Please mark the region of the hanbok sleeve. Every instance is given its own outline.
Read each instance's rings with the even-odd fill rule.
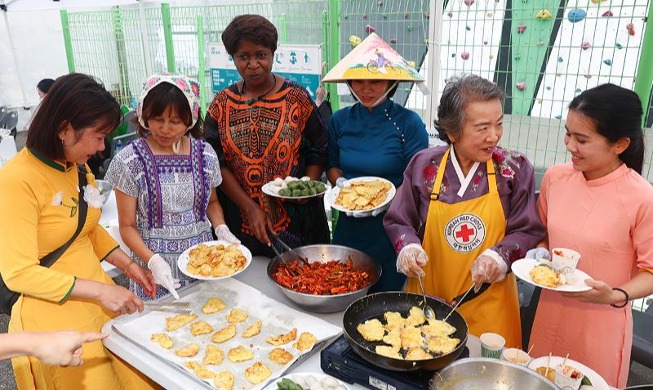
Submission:
[[[325,166],[328,160],[327,143],[327,132],[323,121],[320,115],[318,108],[308,94],[304,88],[305,97],[302,101],[303,109],[310,113],[303,130],[302,135],[302,147],[300,151],[305,157],[306,161],[306,165],[318,165]]]
[[[631,234],[635,251],[637,255],[636,265],[639,270],[653,272],[653,199],[651,199],[651,193],[650,188],[641,190],[639,194],[646,194],[647,199],[641,202],[635,217],[635,224],[632,228]],[[646,182],[645,185],[651,185]]]
[[[417,154],[409,163],[404,173],[402,185],[398,189],[389,209],[384,218],[383,222],[386,233],[390,241],[393,245],[397,253],[406,245],[413,243],[421,243],[419,234],[423,227],[423,216],[420,216],[420,209],[423,202],[428,201],[426,192],[420,192],[420,187],[423,187],[423,179],[421,179],[421,173],[427,165],[424,163],[429,161],[428,156],[424,156],[423,152]]]
[[[424,123],[418,115],[412,111],[408,110],[409,112],[408,118],[405,123],[403,128],[404,130],[405,141],[403,150],[404,152],[404,159],[407,164],[410,161],[416,153],[428,147],[428,134]]]
[[[340,148],[338,144],[339,140],[339,126],[337,120],[340,116],[337,111],[331,118],[329,122],[328,131],[328,162],[326,167],[327,169],[334,168],[340,169]]]
[[[537,245],[545,237],[545,231],[537,212],[535,195],[534,168],[526,158],[522,157],[519,162],[511,167],[514,172],[511,188],[509,207],[506,217],[506,232],[504,238],[491,248],[501,256],[509,267],[515,261],[524,257],[527,251]]]
[[[89,233],[89,238],[92,244],[95,253],[100,260],[104,260],[109,254],[119,247],[119,245],[104,228],[100,225],[96,225]]]
[[[134,152],[133,145],[129,145],[118,152],[118,154],[113,158],[105,175],[105,179],[116,189],[132,197],[138,197],[139,189],[136,180],[137,171],[143,171],[137,167],[137,159]]]
[[[39,259],[38,240],[38,223],[42,205],[51,202],[42,195],[45,189],[30,185],[30,177],[24,177],[18,172],[3,172],[0,182],[0,188],[11,188],[11,191],[0,191],[0,213],[5,221],[12,221],[0,224],[0,254],[0,272],[5,283],[10,290],[53,302],[62,302],[68,297],[74,285],[75,279],[73,275],[41,266]]]

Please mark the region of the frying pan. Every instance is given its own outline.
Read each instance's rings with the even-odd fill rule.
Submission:
[[[365,296],[353,302],[346,310],[343,317],[344,336],[356,353],[371,363],[379,367],[396,371],[437,370],[451,363],[458,357],[465,347],[468,335],[468,327],[465,320],[458,312],[454,311],[447,321],[451,325],[455,327],[456,331],[451,337],[461,340],[455,350],[447,354],[429,359],[413,361],[396,359],[380,355],[375,352],[375,346],[384,344],[380,342],[367,342],[357,330],[359,324],[375,318],[385,323],[384,316],[385,311],[393,311],[400,312],[403,316],[407,316],[412,306],[423,307],[423,295],[405,292],[383,292]],[[427,296],[427,302],[434,310],[437,318],[442,319],[451,311],[452,307],[438,299]]]

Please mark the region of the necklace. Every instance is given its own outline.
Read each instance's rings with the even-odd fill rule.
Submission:
[[[272,74],[273,78],[273,85],[268,91],[261,95],[256,98],[251,98],[246,100],[245,103],[248,105],[250,105],[257,101],[259,101],[264,97],[270,93],[275,89],[277,81],[276,77],[273,72]],[[243,97],[244,96],[245,88],[245,80],[243,80],[243,81],[240,93]]]

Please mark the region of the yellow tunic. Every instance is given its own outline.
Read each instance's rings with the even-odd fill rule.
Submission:
[[[99,262],[119,246],[99,224],[101,210],[89,205],[85,225],[77,238],[61,257],[49,268],[41,267],[38,260],[56,249],[68,240],[77,228],[78,174],[75,166],[64,166],[36,155],[25,148],[0,170],[0,271],[8,287],[23,294],[13,307],[8,332],[25,331],[53,331],[67,329],[83,331],[100,331],[103,324],[114,315],[104,310],[98,302],[69,297],[77,277],[109,284],[114,284],[101,266]],[[152,388],[140,374],[113,355],[98,341],[83,346],[84,364],[80,367],[63,368],[43,365],[38,359],[25,357],[12,359],[18,389],[129,389]],[[94,177],[89,173],[87,182],[94,183]]]

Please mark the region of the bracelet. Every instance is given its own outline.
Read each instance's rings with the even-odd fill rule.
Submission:
[[[127,275],[128,270],[134,263],[134,261],[130,261],[129,265],[124,269],[123,274],[126,275]]]
[[[610,306],[617,308],[622,308],[626,306],[629,302],[630,298],[628,293],[624,290],[620,288],[614,287],[616,288],[612,288],[612,290],[622,292],[625,296],[625,301],[623,304],[619,304],[611,303]]]

